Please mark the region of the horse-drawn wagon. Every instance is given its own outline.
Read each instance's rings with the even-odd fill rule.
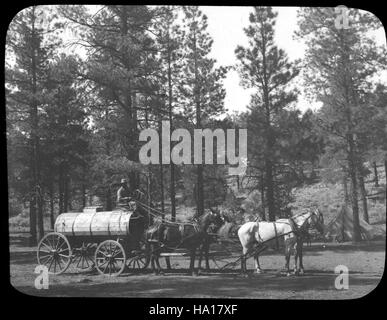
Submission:
[[[75,269],[86,270],[95,267],[99,273],[114,276],[121,274],[127,266],[131,270],[146,269],[150,264],[154,272],[159,272],[163,269],[160,265],[160,258],[166,258],[168,270],[170,266],[169,258],[173,257],[190,256],[189,272],[193,275],[195,267],[195,257],[199,256],[198,271],[200,271],[202,258],[204,254],[207,269],[209,269],[209,256],[211,256],[217,268],[224,269],[241,262],[243,272],[246,271],[246,258],[254,256],[257,272],[260,272],[258,256],[266,247],[267,242],[276,240],[280,237],[285,237],[286,268],[289,275],[289,261],[292,247],[295,251],[295,265],[299,256],[301,270],[303,270],[302,261],[302,249],[303,233],[311,227],[323,231],[323,221],[322,214],[317,210],[311,210],[287,219],[280,219],[274,222],[248,222],[237,228],[238,232],[238,239],[231,240],[228,236],[222,237],[222,232],[228,235],[233,224],[218,212],[212,210],[187,222],[174,222],[161,218],[162,213],[137,200],[129,202],[129,208],[119,208],[112,211],[102,211],[102,207],[89,207],[80,212],[63,213],[56,218],[54,232],[45,235],[38,245],[37,256],[39,265],[46,265],[50,273],[57,274],[63,273],[72,265]],[[215,242],[219,244],[225,243],[226,247],[219,251],[210,251],[210,244]],[[243,248],[243,253],[234,255],[231,249],[241,244]],[[228,262],[233,256],[237,259],[232,262]],[[150,217],[157,218],[150,224]],[[222,260],[227,263],[220,267]]]
[[[140,214],[136,207],[135,202],[131,202],[129,208],[118,208],[112,211],[102,211],[102,207],[87,207],[81,212],[62,213],[57,217],[54,228],[54,232],[49,233],[43,237],[38,246],[37,255],[38,264],[47,266],[50,273],[55,274],[63,273],[71,265],[80,270],[90,269],[94,266],[100,274],[115,275],[121,274],[126,267],[139,269],[146,268],[150,260],[150,256],[143,238],[144,231],[148,226],[149,222],[146,214]]]

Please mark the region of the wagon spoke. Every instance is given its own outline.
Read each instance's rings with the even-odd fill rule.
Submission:
[[[85,263],[86,261],[87,267],[88,269],[90,266],[86,258],[86,255],[84,258]]]
[[[52,255],[51,252],[43,251],[40,250],[39,252],[41,253],[39,254],[43,256],[40,258],[46,257]]]
[[[119,253],[119,249],[117,252],[117,247],[114,247],[113,250],[112,254],[111,252],[113,258],[114,257],[118,254],[116,253]]]
[[[110,263],[111,262],[107,261],[108,262],[103,271],[103,273],[105,273],[107,268],[110,264]]]
[[[50,252],[39,250],[38,253],[39,257],[41,258],[52,255],[52,253]]]
[[[112,256],[113,258],[117,256],[122,252],[118,251],[116,254],[112,254]]]
[[[58,250],[59,244],[60,244],[62,239],[58,239],[55,246],[55,249]]]
[[[109,260],[104,260],[104,264],[103,262],[100,266],[101,267],[107,263],[108,261]]]
[[[74,260],[78,262],[77,263],[76,267],[79,268],[80,260],[81,262],[81,257],[80,256],[76,256],[76,260]]]
[[[52,249],[52,247],[50,247],[44,242],[42,242],[42,246],[43,244],[50,252]],[[41,249],[40,248],[40,250],[41,250]]]
[[[52,265],[54,261],[54,258],[52,257],[50,264],[48,268],[48,270],[50,270]]]
[[[107,251],[101,251],[103,250],[99,251],[99,253],[100,253],[106,257],[107,256],[107,252],[106,254]],[[101,247],[101,249],[102,249],[102,248]]]
[[[69,252],[70,251],[69,248],[66,248],[64,249],[56,251],[60,253],[65,252]]]
[[[46,240],[45,238],[43,242],[42,240],[42,244],[46,246],[48,248],[49,248],[50,251],[53,247],[49,239],[49,237],[46,238]],[[44,242],[47,241],[48,243],[48,245]]]
[[[61,257],[58,257],[57,261],[58,259],[58,266],[61,270],[62,268],[61,261]]]
[[[41,263],[45,264],[43,265],[49,264],[47,263],[53,259],[52,255],[50,255],[48,256],[42,257],[42,259],[47,259],[45,262],[41,260]]]
[[[92,259],[88,256],[87,258],[90,262],[92,266],[93,264],[94,263]]]
[[[59,247],[55,248],[59,251],[63,246],[66,242],[64,240],[61,245]]]

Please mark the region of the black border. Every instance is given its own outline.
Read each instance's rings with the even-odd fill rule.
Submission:
[[[44,319],[55,319],[59,316],[63,316],[67,319],[79,318],[81,316],[92,318],[95,311],[97,315],[103,315],[116,319],[119,312],[124,319],[178,319],[174,317],[149,316],[149,308],[158,304],[189,307],[195,304],[238,304],[238,312],[233,316],[184,316],[179,319],[221,319],[263,319],[263,317],[277,318],[282,317],[305,317],[309,319],[317,317],[352,317],[352,312],[356,312],[356,316],[377,316],[383,307],[382,299],[386,291],[384,274],[379,284],[372,292],[361,298],[350,300],[280,300],[258,299],[206,299],[186,298],[182,299],[166,298],[74,298],[45,298],[26,295],[16,290],[10,283],[8,216],[8,201],[1,201],[2,205],[0,240],[1,263],[2,294],[7,300],[16,303],[16,307],[10,307],[13,314],[19,316],[24,313],[30,317],[38,317]],[[333,6],[344,5],[357,8],[371,12],[381,20],[386,30],[387,20],[381,13],[385,12],[381,1],[376,4],[369,1],[356,4],[355,2],[319,1],[296,1],[290,2],[278,1],[239,1],[233,4],[223,1],[171,2],[169,4],[187,4],[219,6],[246,6],[259,5],[282,6]],[[2,31],[1,35],[2,45],[1,57],[4,62],[5,38],[9,23],[18,12],[31,5],[47,4],[103,4],[107,1],[94,1],[70,2],[59,1],[15,2],[5,4],[2,8]],[[4,108],[0,108],[1,138],[3,149],[1,160],[2,180],[0,185],[1,189],[1,195],[5,195],[4,200],[8,199],[7,176],[7,163],[5,107],[5,96],[3,93]],[[108,1],[111,4],[145,4],[143,3],[125,3],[114,1]],[[166,2],[152,1],[147,5],[166,4]],[[1,74],[4,84],[4,68]]]

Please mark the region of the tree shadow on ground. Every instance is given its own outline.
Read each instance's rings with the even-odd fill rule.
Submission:
[[[29,264],[32,262],[36,262],[37,264],[36,256],[36,252],[32,251],[20,251],[16,252],[10,252],[10,260],[12,264],[16,264],[20,265],[25,264]]]
[[[30,237],[28,233],[18,233],[16,234],[13,233],[9,234],[9,242],[10,246],[21,247],[31,247],[30,242],[31,242]]]

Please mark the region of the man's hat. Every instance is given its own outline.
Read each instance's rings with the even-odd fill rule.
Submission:
[[[126,179],[121,179],[121,184],[127,183],[129,181]]]

